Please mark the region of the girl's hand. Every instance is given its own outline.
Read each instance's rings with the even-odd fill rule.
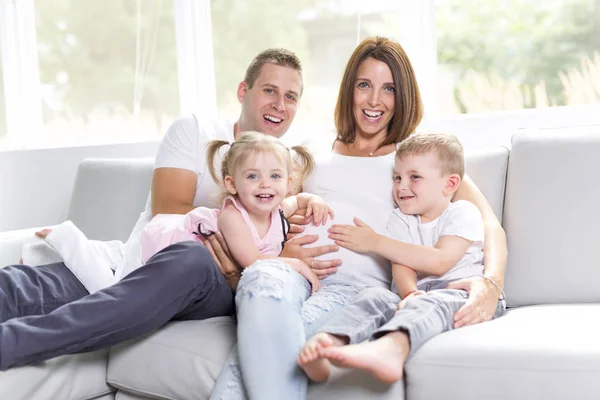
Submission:
[[[326,224],[329,215],[333,220],[334,216],[334,213],[332,209],[327,206],[323,199],[318,196],[312,196],[308,204],[306,212],[305,217],[313,216],[313,222],[315,226],[319,226],[321,224]]]
[[[407,301],[415,296],[424,295],[426,294],[426,292],[422,290],[416,290],[407,296],[403,298],[399,304],[398,305],[398,310],[401,310],[406,305]]]
[[[321,288],[321,284],[319,279],[315,273],[307,264],[300,260],[295,259],[293,262],[289,263],[292,268],[303,276],[308,280],[312,287],[311,293],[315,293],[317,291]]]
[[[446,286],[449,289],[455,289],[464,290],[469,293],[469,297],[467,301],[454,315],[454,328],[475,324],[493,319],[499,300],[501,294],[498,288],[486,279],[482,277],[473,277],[452,282]]]
[[[355,217],[354,222],[356,226],[348,225],[333,225],[328,229],[329,235],[327,236],[340,246],[358,253],[365,253],[374,251],[378,236],[376,232],[361,220]]]
[[[35,235],[42,239],[46,239],[46,238],[52,231],[52,229],[50,229],[46,228],[35,232]]]

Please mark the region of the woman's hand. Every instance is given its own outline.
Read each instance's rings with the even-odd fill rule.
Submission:
[[[356,226],[348,225],[333,225],[328,229],[329,235],[327,236],[340,246],[358,253],[365,253],[373,251],[376,245],[378,234],[364,222],[355,217],[354,222]]]
[[[300,260],[296,259],[291,259],[294,261],[288,263],[292,268],[303,276],[308,280],[311,285],[312,289],[311,293],[315,293],[317,291],[321,288],[321,284],[319,279],[315,273],[307,264]]]
[[[398,305],[398,310],[401,310],[406,304],[408,300],[416,296],[423,295],[427,294],[426,293],[425,291],[421,290],[416,290],[409,294],[410,295],[404,297]]]
[[[316,260],[313,258],[323,255],[338,251],[339,247],[335,245],[326,245],[308,248],[304,248],[303,246],[314,243],[318,240],[318,235],[306,235],[302,236],[297,236],[287,241],[283,250],[279,257],[296,258],[302,261],[312,269],[319,279],[323,279],[332,274],[337,273],[337,267],[341,265],[341,260],[337,259],[329,260]]]
[[[223,274],[232,290],[235,291],[240,278],[242,269],[234,260],[221,233],[217,233],[207,236],[201,236],[203,243],[215,261],[221,272]]]
[[[332,209],[328,207],[324,200],[320,196],[312,195],[307,207],[305,217],[309,218],[312,214],[314,226],[318,226],[321,224],[326,224],[329,215],[333,220],[334,216],[334,213]]]
[[[454,315],[454,328],[458,328],[469,325],[473,325],[485,321],[491,320],[495,313],[500,297],[500,289],[483,277],[473,277],[452,282],[446,286],[449,289],[461,289],[469,292],[469,297],[467,301]]]

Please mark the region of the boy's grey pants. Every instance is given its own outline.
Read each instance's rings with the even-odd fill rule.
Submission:
[[[389,290],[382,288],[367,288],[357,295],[352,302],[335,313],[333,317],[318,330],[322,332],[348,337],[351,344],[359,343],[367,339],[374,340],[390,332],[401,330],[409,335],[411,346],[409,357],[413,355],[426,341],[443,332],[453,329],[453,316],[466,302],[468,298],[468,293],[462,290],[448,289],[439,289],[430,291],[423,295],[419,295],[409,299],[401,310],[397,308],[401,298]],[[505,299],[500,299],[493,318],[502,317],[506,308]]]
[[[151,258],[145,266],[136,270],[114,285],[90,294],[67,267],[62,263],[34,267],[15,265],[0,269],[0,370],[44,360],[60,355],[90,351],[108,347],[122,341],[137,337],[156,329],[173,319],[184,320],[197,320],[232,314],[234,309],[233,293],[205,246],[195,242],[184,242],[169,246]]]

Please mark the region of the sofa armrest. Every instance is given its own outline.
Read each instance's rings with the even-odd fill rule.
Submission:
[[[38,227],[34,228],[31,228],[19,230],[0,232],[0,268],[10,265],[18,264],[21,258],[22,250],[24,244],[43,240],[35,236],[35,232],[43,228]]]

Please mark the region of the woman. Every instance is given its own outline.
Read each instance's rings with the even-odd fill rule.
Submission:
[[[416,78],[408,57],[398,43],[384,38],[368,38],[357,47],[349,60],[340,87],[335,113],[335,123],[338,135],[332,145],[318,146],[315,153],[316,169],[303,186],[304,191],[322,196],[336,213],[335,223],[350,223],[355,215],[379,232],[385,232],[385,224],[393,209],[391,173],[396,145],[413,132],[422,118],[422,106]],[[392,270],[386,260],[341,249],[338,254],[343,263],[336,273],[315,271],[324,276],[322,292],[310,297],[310,288],[302,277],[283,264],[275,262],[260,262],[248,268],[239,283],[237,290],[239,368],[237,353],[233,356],[217,381],[212,397],[232,399],[248,397],[258,399],[302,399],[306,397],[307,379],[297,366],[296,359],[303,344],[332,313],[349,302],[355,293],[365,286],[390,287]],[[462,199],[471,201],[480,209],[486,223],[485,274],[502,285],[505,265],[506,246],[504,233],[485,198],[469,179],[465,179],[454,200]],[[457,282],[452,286],[470,291],[470,302],[454,316],[457,327],[491,318],[499,297],[498,289],[482,278]],[[316,245],[327,240],[327,226],[307,228],[306,233],[318,233],[321,239]],[[295,257],[293,239],[284,249],[285,257]],[[303,260],[314,267],[314,259]]]

